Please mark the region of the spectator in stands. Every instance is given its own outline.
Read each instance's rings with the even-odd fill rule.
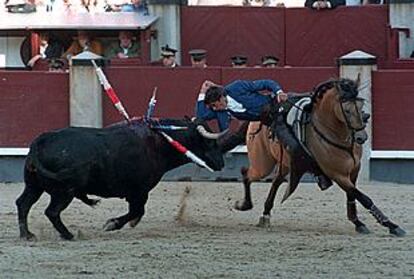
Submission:
[[[305,8],[306,7],[313,9],[320,10],[331,9],[336,8],[336,7],[341,5],[345,5],[345,0],[306,0],[305,4]]]
[[[93,40],[90,34],[86,31],[78,31],[77,33],[77,37],[74,37],[74,40],[71,45],[67,50],[61,57],[69,60],[71,57],[76,55],[84,51],[89,51],[99,55],[102,55],[102,47],[99,41],[95,40]]]
[[[45,32],[41,32],[43,33],[39,33],[39,37],[40,43],[39,53],[32,57],[28,62],[28,67],[32,67],[40,60],[50,59],[57,58],[61,57],[61,56],[63,52],[63,47],[62,43],[58,40],[52,37],[49,33]]]
[[[410,56],[410,58],[414,58],[414,52],[413,50]]]
[[[267,68],[273,68],[278,66],[279,60],[277,57],[269,55],[265,55],[267,56],[263,56],[261,62],[262,60],[261,66]]]
[[[145,0],[127,0],[119,4],[108,4],[105,9],[108,12],[136,12],[141,13],[148,14],[148,9],[147,4]]]
[[[118,36],[119,42],[110,46],[107,52],[107,57],[111,59],[114,58],[122,58],[120,59],[127,58],[135,57],[139,56],[139,46],[138,42],[134,39],[133,33],[130,31],[120,31]]]
[[[34,1],[30,0],[6,0],[8,1],[4,2],[5,6],[6,7],[8,12],[13,13],[29,13],[36,12],[36,4]]]
[[[362,5],[379,4],[381,5],[386,3],[388,3],[383,0],[362,0]],[[348,5],[348,1],[349,1],[351,0],[346,0],[347,2],[347,7]]]
[[[161,48],[161,52],[162,62],[163,66],[173,68],[177,67],[178,65],[176,61],[176,54],[177,50],[173,48],[169,47],[169,45],[167,44]]]
[[[194,50],[190,50],[189,53],[191,57],[191,63],[192,67],[199,68],[206,68],[207,66],[207,51],[203,49],[192,49]]]
[[[232,57],[231,56],[231,61],[233,69],[234,68],[245,68],[249,65],[247,65],[248,58],[246,56],[242,55],[237,55]]]

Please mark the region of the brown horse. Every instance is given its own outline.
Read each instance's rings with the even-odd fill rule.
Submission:
[[[398,236],[405,236],[405,231],[391,221],[376,207],[371,199],[355,187],[360,167],[362,152],[362,144],[368,139],[365,130],[366,114],[362,111],[364,100],[358,97],[358,86],[356,82],[346,79],[327,81],[317,86],[312,95],[312,100],[310,116],[310,120],[305,129],[306,133],[306,146],[323,172],[345,191],[347,196],[347,217],[355,226],[356,231],[360,233],[369,233],[367,227],[358,219],[355,200],[361,203],[376,219],[382,225],[388,228],[391,234]],[[259,124],[255,122],[250,124],[247,136],[247,147],[250,166],[242,169],[245,196],[243,200],[236,202],[235,208],[239,210],[248,210],[252,208],[251,194],[250,187],[251,183],[267,176],[276,168],[276,173],[268,196],[265,203],[263,215],[260,219],[259,226],[270,226],[270,215],[278,188],[285,181],[285,177],[289,174],[289,184],[282,201],[286,200],[295,190],[306,169],[295,173],[290,173],[288,153],[280,143],[270,137],[270,128],[265,126],[258,128]]]

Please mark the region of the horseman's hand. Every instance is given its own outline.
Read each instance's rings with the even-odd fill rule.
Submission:
[[[281,92],[277,95],[277,99],[278,103],[282,103],[287,101],[288,97],[288,95],[286,93],[282,92]]]
[[[218,85],[214,83],[211,81],[208,80],[204,81],[202,85],[200,90],[200,94],[205,94],[208,89],[213,86],[214,86]]]

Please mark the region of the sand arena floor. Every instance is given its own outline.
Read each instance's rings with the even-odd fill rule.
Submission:
[[[27,242],[19,239],[18,234],[15,200],[22,190],[23,184],[0,184],[0,278],[207,278],[414,278],[414,186],[376,183],[360,186],[362,190],[369,195],[383,212],[408,232],[405,238],[397,238],[389,235],[388,230],[380,226],[368,212],[358,205],[359,215],[371,231],[371,235],[358,235],[346,217],[345,194],[336,186],[322,193],[314,184],[301,184],[297,192],[282,206],[279,202],[282,192],[273,211],[271,228],[256,228],[269,187],[268,183],[255,183],[252,188],[255,208],[247,213],[233,210],[234,201],[242,197],[242,186],[238,183],[217,183],[163,182],[151,192],[145,216],[136,228],[124,227],[121,231],[105,232],[101,228],[107,219],[121,215],[126,211],[126,202],[118,199],[105,199],[95,208],[91,208],[76,200],[62,214],[63,221],[75,235],[75,241],[62,241],[43,213],[50,197],[45,193],[32,209],[29,219],[30,230],[37,235],[37,241]],[[185,187],[191,187],[191,191],[182,203]]]

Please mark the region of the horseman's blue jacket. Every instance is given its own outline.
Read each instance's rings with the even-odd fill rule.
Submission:
[[[228,103],[226,111],[213,111],[205,106],[204,101],[204,96],[199,96],[197,104],[196,113],[197,117],[206,120],[217,119],[221,131],[228,128],[231,116],[241,120],[258,121],[262,110],[265,105],[271,102],[272,98],[281,91],[281,86],[276,82],[272,80],[257,80],[253,81],[243,80],[237,80],[225,86],[224,89]],[[262,91],[270,92],[270,95],[263,95]]]

